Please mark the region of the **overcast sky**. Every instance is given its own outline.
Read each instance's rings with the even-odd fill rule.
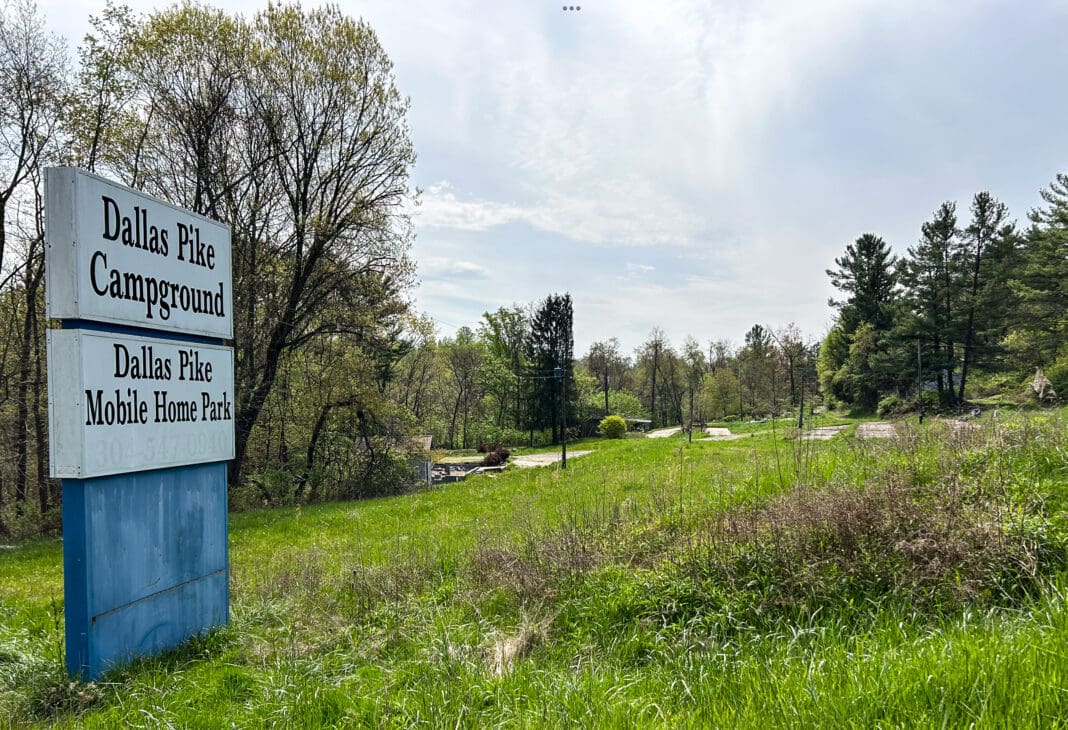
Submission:
[[[578,0],[582,10],[566,11],[558,0],[372,0],[340,3],[342,10],[370,21],[395,65],[398,87],[411,98],[410,129],[419,158],[413,180],[423,191],[413,252],[420,271],[415,306],[435,318],[444,337],[461,325],[475,326],[484,311],[569,291],[574,300],[577,355],[596,340],[617,336],[628,353],[659,325],[676,345],[687,335],[738,342],[753,323],[777,327],[793,321],[812,338],[822,336],[832,320],[826,269],[861,232],[879,233],[900,253],[916,241],[920,225],[945,199],[956,200],[963,217],[976,190],[993,191],[1022,223],[1056,173],[1068,171],[1068,1],[935,2],[845,0],[660,2]],[[76,43],[103,4],[47,0],[41,4],[50,27]],[[250,15],[265,4],[244,2],[219,4]],[[136,0],[130,4],[141,11],[161,6]]]

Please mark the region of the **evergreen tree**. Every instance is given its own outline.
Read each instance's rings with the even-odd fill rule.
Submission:
[[[1011,298],[1008,280],[1013,272],[1016,236],[1014,223],[1008,221],[1008,208],[988,192],[983,191],[975,194],[971,207],[972,219],[957,247],[957,252],[963,268],[962,331],[963,358],[957,399],[963,402],[967,378],[971,369],[994,361],[1001,351],[998,345],[1005,336]]]
[[[1058,174],[1055,181],[1041,194],[1048,208],[1032,210],[1029,216],[1032,225],[1024,239],[1020,264],[1011,286],[1018,298],[1019,306],[1015,307],[1012,321],[1017,329],[1014,345],[1022,365],[1046,367],[1053,363],[1068,345],[1068,174]]]
[[[850,336],[863,322],[869,322],[879,333],[888,330],[892,323],[891,304],[894,298],[894,289],[896,281],[895,259],[891,254],[889,247],[882,238],[870,233],[866,233],[847,246],[845,254],[834,261],[838,269],[826,271],[835,287],[847,294],[847,298],[841,301],[829,300],[829,304],[839,310],[839,322]]]
[[[879,391],[897,383],[898,372],[891,361],[880,353],[891,341],[890,334],[899,308],[896,297],[897,263],[885,241],[874,234],[866,233],[847,246],[845,254],[834,261],[838,269],[826,271],[833,285],[848,296],[843,300],[828,302],[839,310],[838,321],[825,341],[819,365],[821,383],[829,387],[831,396],[846,403],[871,408],[877,403]],[[857,338],[862,331],[862,342]]]
[[[951,404],[955,401],[953,387],[956,362],[956,344],[959,339],[959,318],[958,307],[961,289],[961,271],[959,255],[961,233],[957,227],[956,204],[947,200],[921,228],[921,238],[917,245],[908,249],[908,256],[899,266],[899,281],[903,285],[906,314],[897,332],[899,340],[919,340],[923,346],[925,373],[934,373],[939,394]],[[915,360],[909,347],[906,362]]]
[[[773,409],[773,403],[775,399],[774,388],[774,364],[772,356],[772,338],[770,333],[759,324],[754,324],[746,334],[744,345],[738,354],[739,379],[750,414],[765,413]]]
[[[531,396],[532,406],[530,415],[530,428],[551,427],[554,442],[559,440],[560,413],[557,404],[560,397],[560,388],[566,384],[566,393],[563,399],[570,412],[576,390],[573,369],[573,316],[572,301],[569,294],[559,295],[551,294],[536,309],[531,321],[527,357],[530,367],[528,378],[531,385]],[[556,367],[564,370],[563,384],[559,383],[553,376]]]

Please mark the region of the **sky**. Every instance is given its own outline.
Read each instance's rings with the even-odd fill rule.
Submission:
[[[1022,224],[1056,174],[1068,171],[1068,0],[989,1],[727,0],[641,2],[622,0],[463,0],[342,0],[341,10],[369,21],[393,62],[397,86],[411,101],[409,124],[418,159],[411,181],[421,189],[412,253],[420,271],[414,306],[434,319],[441,337],[478,324],[482,313],[568,291],[574,302],[575,354],[584,354],[592,342],[615,337],[629,354],[658,326],[676,346],[687,336],[739,344],[753,323],[776,329],[792,322],[814,341],[834,322],[827,300],[835,294],[824,271],[865,231],[882,236],[899,255],[916,242],[921,225],[944,200],[956,200],[962,220],[976,191],[991,190]],[[48,26],[76,44],[104,2],[41,1]],[[243,0],[217,5],[249,16],[266,4]],[[130,7],[146,12],[163,5],[133,0]]]

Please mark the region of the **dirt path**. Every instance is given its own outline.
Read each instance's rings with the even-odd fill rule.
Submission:
[[[646,438],[664,438],[676,435],[682,430],[681,427],[670,427],[672,428],[667,428],[651,431],[646,434]]]

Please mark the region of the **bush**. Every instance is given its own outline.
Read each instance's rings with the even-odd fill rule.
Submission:
[[[924,488],[883,475],[863,489],[833,486],[817,491],[804,488],[787,493],[762,508],[732,514],[731,530],[693,553],[686,570],[711,586],[739,586],[735,616],[746,614],[755,625],[779,615],[796,621],[822,608],[843,607],[888,599],[931,613],[951,611],[966,605],[1009,605],[1039,592],[1044,580],[1062,570],[1067,558],[1065,547],[1039,515],[1028,515],[1005,522],[1000,515],[1004,507],[986,503],[967,503],[939,488]]]
[[[499,444],[495,444],[493,450],[487,453],[480,464],[482,466],[499,466],[504,464],[510,456],[510,450]]]
[[[1068,396],[1068,358],[1063,358],[1045,371],[1045,375],[1050,381],[1059,398],[1063,400]]]
[[[492,443],[483,443],[478,446],[477,453],[491,453],[501,451],[504,447],[502,443],[496,442]]]
[[[881,399],[878,404],[877,411],[878,416],[883,417],[896,414],[900,412],[902,407],[901,399],[896,395],[890,395]]]
[[[944,391],[941,396],[936,390],[925,390],[922,394],[922,399],[924,407],[926,413],[933,413],[937,414],[943,412],[944,408],[948,403],[949,395],[949,391]]]
[[[886,417],[901,415],[907,412],[918,412],[921,400],[913,396],[907,399],[903,399],[896,395],[888,395],[880,400],[877,409],[877,416]],[[941,399],[938,392],[934,390],[924,390],[921,397],[926,414],[940,414],[944,409],[945,404],[941,400],[948,397],[948,393]]]
[[[599,427],[599,431],[604,437],[614,439],[623,438],[627,430],[626,422],[623,418],[617,415],[610,415],[601,420]]]

